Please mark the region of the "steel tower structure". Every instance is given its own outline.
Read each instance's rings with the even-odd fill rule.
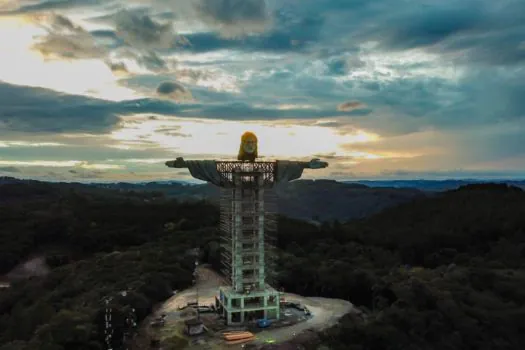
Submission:
[[[279,319],[280,315],[279,302],[279,293],[270,284],[272,278],[274,259],[274,242],[276,227],[276,212],[272,188],[275,182],[276,162],[234,162],[217,162],[217,169],[222,179],[221,194],[221,229],[223,273],[231,284],[220,288],[218,302],[221,310],[229,325],[243,323],[248,320],[259,319]]]
[[[223,272],[230,285],[220,287],[216,302],[218,309],[225,317],[227,325],[238,325],[250,320],[261,319],[280,319],[280,296],[278,291],[271,286],[274,269],[274,242],[276,230],[276,203],[272,190],[277,183],[287,182],[300,178],[304,169],[318,169],[328,167],[327,163],[315,158],[308,162],[294,161],[257,161],[257,140],[255,134],[247,132],[243,136],[237,161],[196,160],[185,160],[181,158],[166,162],[167,166],[173,168],[188,168],[193,177],[213,184],[221,188],[221,219],[220,223]]]

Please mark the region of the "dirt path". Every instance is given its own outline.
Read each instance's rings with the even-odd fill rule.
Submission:
[[[257,344],[265,343],[269,341],[280,342],[290,340],[298,334],[308,329],[312,329],[318,331],[328,328],[336,324],[342,316],[355,310],[353,305],[349,302],[344,300],[318,297],[305,297],[295,294],[285,293],[286,301],[297,302],[307,307],[311,312],[313,317],[303,322],[290,326],[261,332],[257,334]]]
[[[188,302],[192,302],[196,301],[197,291],[198,289],[199,299],[199,305],[215,304],[215,295],[217,295],[219,286],[227,284],[225,283],[222,277],[205,265],[197,267],[197,285],[179,292],[171,298],[167,300],[161,308],[161,312],[169,314],[169,313],[177,310],[179,306],[185,306]]]

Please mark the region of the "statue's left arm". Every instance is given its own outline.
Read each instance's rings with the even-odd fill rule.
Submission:
[[[187,168],[187,164],[186,163],[182,157],[179,157],[174,160],[165,162],[165,165],[172,168]]]
[[[321,159],[315,158],[308,162],[302,162],[305,169],[319,169],[328,167],[328,163],[320,160]]]
[[[302,176],[303,169],[320,169],[328,167],[328,163],[320,160],[320,159],[315,158],[308,162],[290,161],[277,161],[277,165],[276,182],[286,182],[298,179]]]

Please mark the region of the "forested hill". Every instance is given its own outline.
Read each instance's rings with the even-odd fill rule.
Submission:
[[[525,273],[525,194],[521,189],[502,185],[473,185],[427,198],[420,198],[366,218],[344,224],[334,222],[316,226],[296,219],[280,218],[277,244],[280,261],[275,283],[289,292],[347,299],[363,308],[366,317],[346,316],[340,325],[322,334],[317,341],[336,349],[525,349]],[[123,315],[134,306],[141,321],[154,304],[169,297],[173,289],[183,289],[191,284],[193,263],[192,248],[202,247],[202,261],[217,265],[220,254],[217,231],[218,209],[207,202],[183,203],[154,194],[88,188],[69,185],[33,183],[31,187],[19,183],[0,186],[0,259],[3,273],[29,257],[43,257],[50,271],[40,277],[14,282],[11,288],[0,290],[0,350],[23,349],[102,349],[102,298],[130,288],[128,296],[115,298],[116,339],[123,326]]]
[[[192,254],[193,249],[217,240],[218,208],[204,202],[182,203],[157,197],[153,194],[135,194],[76,185],[33,182],[14,183],[0,185],[0,274],[5,274],[20,263],[30,259],[43,260],[39,271],[18,266],[15,280],[10,273],[11,287],[0,289],[0,350],[37,350],[104,349],[103,298],[112,297],[114,336],[114,348],[119,349],[124,327],[124,317],[134,307],[139,322],[151,312],[153,305],[170,297],[174,290],[187,288],[191,284],[195,258]],[[120,295],[120,291],[127,291],[126,297]]]
[[[525,349],[525,220],[525,194],[521,189],[504,185],[469,185],[430,199],[423,199],[389,209],[370,218],[337,227],[332,227],[322,234],[308,233],[306,226],[297,228],[294,235],[281,236],[281,246],[286,252],[281,279],[288,289],[304,294],[346,298],[368,310],[366,318],[348,316],[336,327],[325,334],[321,339],[335,349],[514,349]]]

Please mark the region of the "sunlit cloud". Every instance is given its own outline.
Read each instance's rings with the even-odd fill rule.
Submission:
[[[0,147],[5,147],[3,148],[10,147],[51,147],[66,146],[66,145],[62,143],[52,142],[39,142],[17,141],[0,141]]]
[[[290,121],[286,124],[282,123],[217,121],[177,119],[173,118],[159,118],[152,120],[148,117],[135,117],[122,121],[122,128],[111,133],[112,139],[120,141],[124,145],[129,146],[134,143],[152,144],[176,152],[186,154],[210,154],[224,157],[235,156],[240,140],[240,135],[249,129],[258,136],[260,154],[266,157],[307,157],[317,153],[342,152],[340,145],[368,141],[379,137],[358,129],[353,134],[339,135],[336,130],[317,126],[304,126]],[[171,128],[176,129],[180,133],[190,135],[192,137],[174,137],[161,132]]]
[[[66,167],[76,167],[86,169],[108,170],[109,169],[122,169],[125,167],[121,165],[111,164],[93,164],[83,161],[74,160],[66,161],[43,161],[39,160],[27,161],[0,160],[0,166],[32,167],[55,167],[59,168]]]
[[[303,109],[313,109],[317,108],[313,105],[305,104],[282,104],[277,106],[277,108],[280,110],[284,110]]]
[[[60,92],[98,97],[110,100],[120,100],[136,98],[141,96],[132,90],[118,85],[117,80],[105,63],[98,59],[58,60],[46,61],[45,57],[32,48],[37,37],[41,37],[46,35],[45,29],[31,21],[18,17],[16,18],[0,18],[0,52],[2,52],[2,63],[0,67],[0,80],[9,83],[31,86],[50,88]]]
[[[445,60],[437,54],[427,52],[421,49],[416,49],[399,52],[391,52],[387,54],[375,50],[377,44],[372,42],[362,46],[358,58],[358,65],[351,61],[348,73],[334,78],[341,82],[355,80],[365,80],[382,81],[386,82],[409,78],[432,77],[456,81],[463,77],[465,71],[463,67],[459,67]],[[354,56],[352,60],[357,60]]]
[[[229,74],[223,70],[215,68],[213,69],[192,69],[181,66],[173,72],[179,82],[191,84],[201,87],[207,88],[215,91],[224,92],[241,93],[241,85],[242,77],[238,77],[232,74]]]
[[[114,160],[115,161],[119,161],[127,163],[146,164],[161,164],[167,160],[168,160],[168,158],[160,159],[151,159],[147,158],[149,159],[132,159]]]

